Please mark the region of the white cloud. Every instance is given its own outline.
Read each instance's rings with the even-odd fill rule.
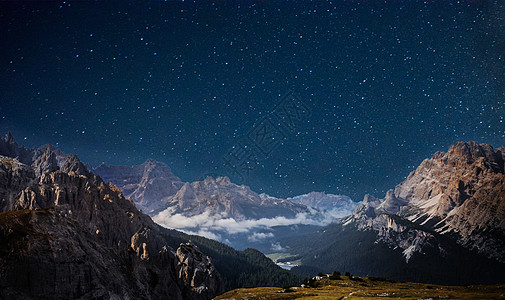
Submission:
[[[281,243],[275,242],[277,243],[272,243],[271,246],[271,250],[276,251],[277,251],[281,252],[286,250],[287,249],[283,247],[279,244]]]
[[[273,238],[274,236],[274,234],[272,233],[266,233],[256,232],[247,238],[251,242],[257,242],[262,241],[269,238]]]
[[[212,215],[208,212],[199,215],[188,217],[178,214],[173,215],[168,211],[164,211],[153,217],[153,220],[159,224],[168,228],[183,230],[184,229],[198,229],[206,231],[223,231],[229,234],[244,233],[248,232],[252,229],[263,228],[267,228],[275,226],[283,226],[299,224],[324,226],[334,220],[333,218],[318,219],[311,215],[304,213],[297,214],[295,218],[288,218],[281,216],[270,218],[250,219],[238,220],[231,218],[225,218],[221,215]]]
[[[219,241],[221,241],[221,235],[218,234],[204,229],[202,230],[195,231],[182,230],[184,233],[192,235],[196,235],[205,237],[211,239]]]
[[[249,219],[236,219],[228,217],[223,214],[210,215],[210,212],[205,212],[199,215],[191,216],[188,217],[181,214],[174,214],[168,209],[153,217],[155,222],[165,227],[180,230],[187,233],[200,235],[217,240],[221,240],[221,234],[232,234],[247,233],[257,229],[267,229],[276,226],[288,226],[301,224],[306,225],[310,225],[325,226],[339,218],[343,217],[350,214],[348,210],[336,209],[327,211],[322,214],[317,211],[310,213],[299,213],[293,218],[288,218],[281,216],[271,218]],[[255,233],[247,238],[251,242],[263,240],[273,237],[273,233]]]

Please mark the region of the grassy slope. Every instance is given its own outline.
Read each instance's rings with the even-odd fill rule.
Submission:
[[[343,275],[341,280],[331,280],[327,278],[317,281],[315,288],[297,288],[290,292],[284,292],[285,290],[278,288],[265,287],[259,288],[239,289],[228,292],[215,298],[217,300],[236,299],[339,299],[422,299],[505,299],[505,285],[480,286],[444,286],[415,283],[400,283],[364,278],[360,280],[351,280]]]

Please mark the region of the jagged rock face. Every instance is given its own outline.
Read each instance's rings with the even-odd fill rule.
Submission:
[[[209,296],[216,295],[220,290],[220,278],[216,277],[216,272],[209,258],[201,253],[197,246],[193,245],[190,243],[186,243],[180,245],[176,252],[176,256],[178,260],[179,277],[185,287],[194,291],[195,293]]]
[[[53,153],[55,155],[57,166],[60,167],[66,162],[69,156],[54,146],[49,144],[38,147],[38,148],[32,150],[32,167],[36,167],[36,165],[33,165],[33,162],[43,155],[47,152]]]
[[[182,187],[183,183],[178,177],[174,175],[166,164],[149,159],[143,165],[129,166],[115,166],[101,165],[93,171],[102,177],[107,182],[111,182],[119,187],[127,198],[132,198],[138,208],[144,212],[150,214],[164,208],[169,200]]]
[[[443,234],[454,234],[458,236],[458,242],[469,249],[473,249],[504,262],[505,258],[505,185],[505,152],[503,148],[495,150],[488,144],[468,143],[458,143],[450,147],[447,153],[438,152],[430,159],[423,162],[403,183],[396,187],[395,194],[409,203],[408,209],[404,209],[402,215],[412,221],[423,224]]]
[[[9,157],[0,156],[0,211],[7,211],[15,208],[20,192],[33,181],[35,180],[35,171],[30,167],[21,163],[17,160]]]
[[[100,177],[86,170],[76,156],[69,156],[59,169],[37,176],[34,168],[21,163],[15,159],[0,156],[0,192],[2,208],[0,215],[0,299],[65,299],[72,298],[89,299],[106,298],[129,299],[209,299],[221,290],[219,276],[207,257],[201,254],[204,265],[198,265],[200,272],[192,272],[199,277],[194,279],[189,273],[181,271],[185,266],[181,265],[174,250],[168,246],[168,242],[158,226],[147,216],[138,211],[132,201],[124,198],[119,189],[112,184],[105,184]],[[184,285],[189,281],[200,283],[196,288]],[[49,160],[54,161],[54,155],[41,155]],[[178,277],[181,272],[185,274],[185,278]],[[192,248],[186,244],[185,249]]]
[[[0,242],[2,246],[0,252],[0,266],[2,270],[0,296],[6,299],[81,299],[142,297],[144,292],[135,286],[135,281],[123,276],[119,261],[126,266],[129,260],[128,256],[119,257],[117,251],[105,251],[104,246],[94,234],[82,229],[78,222],[65,216],[63,212],[51,209],[45,210],[18,210],[2,213],[0,228]],[[176,295],[177,289],[172,292]]]
[[[15,140],[10,132],[4,137],[6,138],[0,137],[0,155],[13,158],[17,158],[21,162],[25,164],[32,164],[33,150],[28,150],[23,147],[19,147]]]
[[[357,207],[352,217],[347,220],[348,224],[355,222],[362,228],[371,227],[379,231],[379,239],[394,245],[399,238],[390,233],[385,239],[385,226],[370,225],[384,215],[394,215],[419,225],[421,229],[408,229],[418,238],[409,243],[403,243],[402,249],[409,253],[420,252],[426,241],[424,237],[431,230],[455,239],[458,243],[468,249],[475,250],[501,262],[505,262],[505,181],[505,152],[503,147],[495,150],[489,145],[470,142],[453,144],[447,153],[437,152],[431,159],[427,159],[400,184],[393,190],[389,191],[384,199],[380,200],[367,196],[361,205]],[[389,229],[398,235],[401,231]]]
[[[174,214],[182,214],[188,217],[207,213],[210,215],[219,215],[223,218],[233,218],[237,220],[248,218],[256,219],[280,216],[293,217],[298,213],[307,212],[307,208],[304,205],[296,204],[288,200],[270,197],[265,198],[250,190],[250,188],[244,185],[238,185],[231,183],[227,177],[220,177],[216,179],[208,177],[204,180],[191,183],[185,183],[168,204],[168,209]]]
[[[461,205],[474,195],[476,191],[493,181],[492,177],[502,177],[504,172],[504,153],[499,149],[495,151],[490,145],[469,142],[452,145],[447,153],[438,152],[430,159],[425,160],[405,181],[396,187],[395,196],[406,200],[419,209],[419,213],[424,214],[429,218],[438,217],[443,218],[453,209]],[[434,200],[428,204],[425,200]]]
[[[52,145],[45,145],[38,148],[26,149],[22,146],[20,147],[16,142],[10,132],[4,138],[0,137],[0,155],[12,158],[15,158],[20,162],[27,165],[31,165],[34,169],[37,175],[59,169],[68,158],[66,154]]]
[[[113,249],[104,247],[99,233],[85,232],[78,222],[68,217],[57,208],[44,210],[21,210],[11,211],[0,214],[0,268],[2,272],[0,286],[0,296],[4,299],[91,299],[111,298],[122,299],[208,299],[220,292],[219,277],[214,269],[202,269],[197,278],[179,278],[178,275],[183,268],[171,249],[164,247],[156,249],[148,237],[143,236],[144,232],[137,235],[144,239],[143,248],[152,251],[148,256],[139,255],[133,250],[129,251],[127,247]],[[197,281],[205,279],[209,272],[212,274],[212,287],[217,290],[206,289],[202,283],[200,290],[193,288],[183,280]]]
[[[61,171],[65,173],[71,173],[71,172],[78,175],[82,175],[88,177],[92,177],[92,174],[87,168],[78,158],[76,155],[68,155],[66,160],[65,161],[61,166]]]
[[[43,154],[37,157],[32,164],[36,175],[39,176],[45,173],[54,171],[55,170],[59,170],[59,167],[57,162],[55,153],[53,152],[48,148]]]

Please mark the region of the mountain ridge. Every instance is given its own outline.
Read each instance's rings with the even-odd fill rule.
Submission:
[[[166,208],[153,216],[154,221],[163,226],[180,230],[190,234],[196,234],[222,241],[238,249],[255,248],[265,253],[269,253],[273,251],[284,250],[278,243],[277,238],[286,235],[295,235],[300,232],[314,232],[323,226],[351,212],[348,206],[356,207],[354,203],[342,202],[333,207],[331,211],[320,210],[287,200],[253,192],[248,186],[231,183],[228,177],[219,177],[215,179],[209,176],[203,180],[190,183],[185,183],[167,204]],[[338,206],[342,204],[342,209]]]
[[[344,224],[357,223],[359,228],[373,228],[381,232],[382,228],[392,229],[399,234],[406,228],[392,226],[386,215],[397,215],[438,233],[456,236],[456,241],[466,248],[479,251],[504,263],[505,254],[503,250],[505,236],[502,232],[505,228],[505,153],[501,147],[495,150],[491,145],[472,142],[458,142],[450,147],[447,152],[437,152],[430,158],[424,160],[416,170],[412,171],[406,179],[392,190],[387,191],[385,198],[381,200],[368,195]],[[413,253],[420,250],[425,242],[411,242],[403,244],[407,261]]]
[[[451,146],[447,152],[437,152],[430,158],[425,159],[405,180],[387,192],[382,200],[366,194],[362,203],[355,208],[354,213],[337,224],[330,225],[316,235],[318,239],[310,244],[320,243],[320,247],[314,246],[304,250],[300,242],[282,241],[288,246],[300,249],[302,256],[302,265],[298,271],[309,268],[320,268],[341,266],[344,261],[351,271],[360,272],[364,275],[389,276],[399,280],[421,280],[430,281],[429,273],[446,274],[436,279],[452,284],[479,282],[498,282],[505,279],[504,265],[505,245],[504,227],[505,223],[505,161],[503,147],[495,149],[490,145],[473,142],[460,142]],[[365,247],[370,254],[374,253],[377,262],[362,263],[369,257],[348,252],[341,244],[354,248]],[[337,261],[336,253],[346,253],[347,258]],[[457,264],[458,259],[465,262],[463,266]],[[336,238],[341,245],[330,242]],[[415,271],[419,273],[417,277],[410,273]],[[392,266],[387,266],[386,261],[390,261]],[[473,275],[475,273],[481,274],[480,278]]]
[[[228,177],[216,177],[208,176],[197,181],[189,182],[183,182],[171,172],[170,168],[163,163],[148,159],[145,164],[133,166],[112,166],[102,165],[93,170],[107,181],[112,182],[122,189],[127,197],[131,197],[138,207],[153,217],[155,221],[165,227],[184,231],[189,234],[196,234],[219,240],[239,249],[244,249],[252,247],[267,251],[279,247],[275,239],[276,234],[286,234],[286,226],[301,224],[306,232],[310,226],[313,230],[332,221],[350,214],[356,205],[349,197],[320,193],[313,193],[297,197],[318,197],[318,201],[326,201],[324,207],[313,204],[313,207],[298,203],[296,199],[287,199],[272,197],[265,194],[258,194],[245,185],[239,185],[232,183]],[[157,172],[148,172],[152,181],[160,179],[165,183],[161,186],[145,184],[147,164],[161,166]],[[177,186],[169,191],[165,186]],[[146,200],[148,191],[153,196]],[[136,192],[140,190],[144,190],[144,195]]]

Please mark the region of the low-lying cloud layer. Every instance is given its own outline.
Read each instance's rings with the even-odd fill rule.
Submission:
[[[266,239],[273,238],[274,236],[274,234],[270,232],[268,233],[259,232],[255,232],[250,236],[248,238],[249,241],[254,242],[258,242],[263,241]]]
[[[191,234],[195,234],[218,240],[221,240],[221,234],[226,234],[228,235],[251,232],[260,229],[267,229],[276,226],[303,225],[308,225],[325,226],[339,218],[346,216],[350,212],[335,210],[326,212],[322,214],[316,211],[312,213],[299,213],[293,218],[289,218],[282,216],[271,218],[249,219],[241,219],[239,220],[221,215],[212,215],[208,212],[198,215],[188,217],[181,214],[173,214],[168,210],[166,210],[153,217],[154,221],[163,226],[168,228],[180,230]],[[273,237],[273,234],[263,233],[254,233],[248,239],[252,242],[263,240]]]

